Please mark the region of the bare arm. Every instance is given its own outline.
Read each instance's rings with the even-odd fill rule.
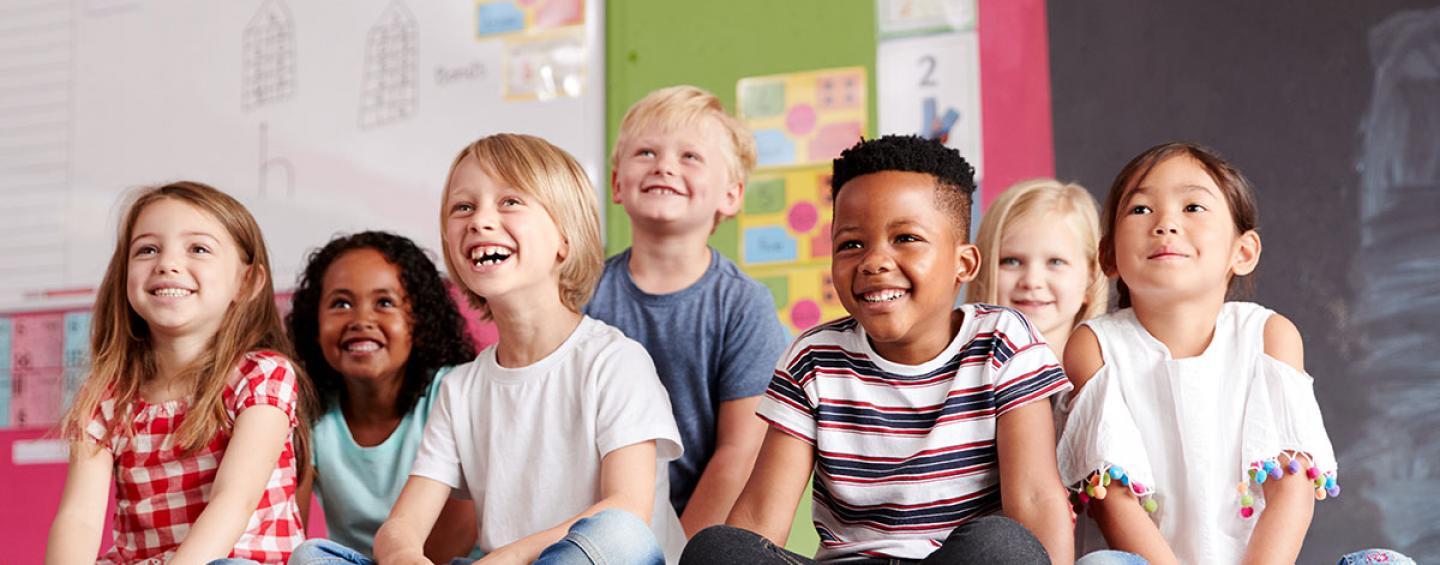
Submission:
[[[1266,501],[1266,508],[1259,516],[1244,557],[1244,563],[1251,564],[1280,563],[1294,563],[1298,556],[1313,515],[1315,501],[1313,491],[1314,485],[1307,480],[1304,473],[1283,474],[1281,479],[1266,481],[1262,487]],[[1304,368],[1303,341],[1296,327],[1287,319],[1277,314],[1268,319],[1264,333],[1266,354],[1303,372]],[[1279,462],[1282,468],[1287,467],[1290,459],[1282,454]],[[1309,468],[1305,461],[1301,458],[1302,467]]]
[[[268,481],[277,464],[291,431],[289,417],[278,407],[261,404],[245,409],[236,419],[233,436],[226,449],[243,457],[223,457],[212,487],[210,500],[181,543],[172,562],[176,564],[205,563],[228,556],[243,533],[262,496]]]
[[[468,556],[475,544],[478,530],[474,506],[471,501],[452,497],[446,501],[437,521],[424,545],[424,553],[427,558],[436,563],[449,563],[453,558]]]
[[[388,517],[377,533],[374,546],[376,560],[383,565],[430,564],[424,553],[424,543],[451,493],[451,487],[433,479],[412,475],[407,481]]]
[[[71,442],[67,476],[58,511],[49,534],[45,563],[51,565],[94,563],[100,547],[113,466],[113,454],[87,439]]]
[[[488,554],[477,563],[486,565],[499,564],[527,564],[533,562],[546,547],[561,540],[576,521],[608,509],[620,509],[635,515],[649,523],[654,504],[656,473],[656,447],[654,439],[616,449],[605,455],[600,472],[601,499],[579,514],[551,528],[530,535]]]
[[[786,543],[798,504],[813,470],[815,454],[811,444],[772,427],[767,432],[751,475],[728,517],[726,524],[758,533],[781,547]]]
[[[756,396],[723,402],[719,408],[715,450],[705,468],[680,519],[687,538],[709,526],[723,523],[748,479],[765,436],[766,424],[755,413],[760,397]]]
[[[307,473],[303,471],[300,473],[303,477],[297,486],[296,493],[296,498],[302,523],[302,529],[306,532],[308,537],[309,529],[310,505],[313,494],[315,471],[312,466]]]
[[[1154,565],[1167,565],[1179,563],[1173,551],[1142,507],[1139,500],[1125,488],[1112,488],[1105,500],[1091,500],[1089,513],[1097,522],[1110,548],[1139,554]],[[1067,373],[1076,387],[1073,394],[1078,395],[1081,390],[1104,364],[1098,340],[1088,326],[1081,326],[1074,331],[1066,346],[1064,364]]]
[[[1059,477],[1055,451],[1054,426],[1049,402],[1032,402],[1007,412],[999,418],[997,425],[997,442],[999,458],[1002,505],[1005,515],[1021,523],[1039,539],[1054,563],[1071,563],[1074,559],[1074,537],[1067,495]]]

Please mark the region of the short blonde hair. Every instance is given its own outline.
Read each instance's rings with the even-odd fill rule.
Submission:
[[[479,139],[462,149],[452,163],[446,182],[446,197],[442,198],[440,218],[444,261],[453,280],[462,281],[452,259],[445,226],[449,185],[456,169],[466,157],[472,157],[487,172],[503,182],[537,198],[556,225],[564,242],[568,245],[568,254],[561,264],[559,276],[560,300],[568,308],[578,313],[589,300],[603,268],[603,251],[600,239],[599,214],[596,196],[584,170],[570,154],[541,138],[529,135],[502,133]],[[485,298],[461,286],[471,305],[480,310],[484,319],[491,318]]]
[[[750,131],[740,120],[726,112],[721,101],[708,91],[689,85],[678,85],[652,91],[629,108],[621,122],[610,161],[612,170],[617,168],[621,150],[636,132],[653,127],[668,131],[694,124],[706,117],[714,118],[725,131],[729,140],[728,150],[730,181],[745,183],[757,160],[754,137]],[[718,223],[725,218],[716,218]]]
[[[1004,238],[1006,229],[1017,222],[1043,214],[1058,216],[1069,225],[1085,253],[1090,282],[1086,290],[1084,302],[1074,321],[1074,325],[1104,313],[1108,302],[1107,280],[1100,266],[1098,248],[1100,233],[1097,205],[1092,196],[1080,185],[1060,182],[1053,179],[1034,179],[1016,183],[996,199],[984,213],[977,239],[982,258],[979,274],[968,286],[966,302],[995,303],[998,299],[997,277],[1000,245]]]

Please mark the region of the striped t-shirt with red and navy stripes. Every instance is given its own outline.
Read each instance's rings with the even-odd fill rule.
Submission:
[[[939,547],[952,529],[975,518],[1001,511],[996,433],[997,419],[1008,411],[1072,388],[1055,356],[1039,334],[1021,315],[1005,307],[964,303],[962,327],[945,351],[927,363],[911,366],[891,362],[874,353],[859,322],[846,317],[802,333],[778,365],[758,412],[770,425],[815,446],[813,520],[821,541],[816,560],[863,557],[922,559]]]

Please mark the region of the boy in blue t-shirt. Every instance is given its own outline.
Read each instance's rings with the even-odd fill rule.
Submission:
[[[688,537],[706,526],[722,523],[747,479],[766,429],[754,410],[790,337],[776,316],[774,300],[768,290],[706,244],[716,225],[740,211],[748,172],[756,161],[753,136],[712,94],[691,86],[676,86],[654,91],[632,106],[622,121],[612,157],[612,197],[630,217],[633,236],[631,248],[609,259],[586,314],[616,327],[645,346],[669,395],[684,447],[684,455],[670,464],[671,499]]]

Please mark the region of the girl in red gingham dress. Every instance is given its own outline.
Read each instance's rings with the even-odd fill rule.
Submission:
[[[283,563],[304,537],[296,499],[297,458],[304,457],[305,425],[310,395],[289,359],[289,348],[274,299],[266,247],[255,220],[239,202],[213,188],[191,181],[139,191],[121,218],[117,243],[94,307],[91,374],[65,419],[64,434],[71,443],[69,471],[59,510],[50,533],[46,561],[50,564],[94,562],[100,547],[107,493],[113,477],[116,501],[112,548],[99,559],[103,563],[205,563],[230,557],[244,562]]]

